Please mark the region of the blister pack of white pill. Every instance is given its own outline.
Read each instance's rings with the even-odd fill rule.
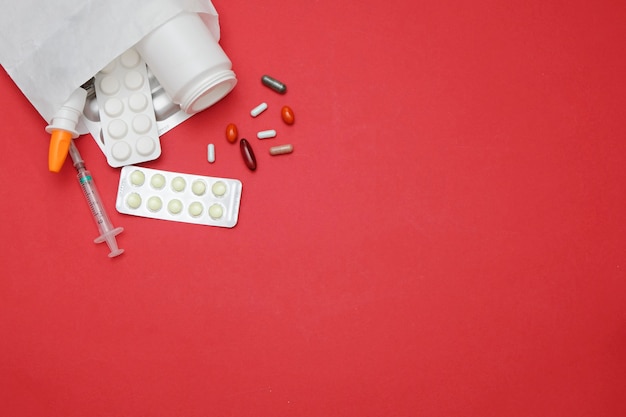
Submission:
[[[157,219],[231,228],[237,224],[242,190],[242,182],[236,179],[213,177],[151,169],[135,166],[124,166],[121,171],[116,202],[116,208],[120,213]]]
[[[121,55],[95,75],[95,89],[104,143],[104,150],[109,166],[118,167],[154,160],[161,155],[161,147],[146,64],[136,50],[131,48]]]

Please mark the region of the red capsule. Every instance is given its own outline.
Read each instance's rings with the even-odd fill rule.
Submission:
[[[291,125],[295,122],[295,117],[292,109],[288,106],[283,106],[281,110],[281,116],[283,120],[286,124]]]
[[[240,141],[240,148],[242,156],[247,167],[252,171],[256,170],[257,165],[254,153],[250,144],[244,137]]]
[[[231,143],[235,143],[237,141],[238,135],[238,130],[235,124],[231,123],[227,125],[226,130],[226,136],[227,140]]]

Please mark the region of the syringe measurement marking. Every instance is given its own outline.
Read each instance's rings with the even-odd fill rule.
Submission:
[[[95,203],[96,200],[95,191],[89,186],[92,181],[92,177],[90,175],[80,178],[80,183],[84,193],[87,199],[90,209],[98,224],[103,224],[104,220],[103,215],[99,208]]]

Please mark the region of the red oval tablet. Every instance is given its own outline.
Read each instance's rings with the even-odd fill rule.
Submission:
[[[235,124],[231,123],[227,125],[226,130],[226,136],[227,140],[231,143],[235,143],[238,137],[238,130]]]
[[[251,146],[248,141],[243,137],[240,142],[240,148],[242,156],[246,165],[251,171],[255,171],[257,165],[254,153]]]
[[[281,110],[281,116],[283,120],[286,124],[291,125],[295,122],[295,117],[292,109],[288,106],[283,106]]]

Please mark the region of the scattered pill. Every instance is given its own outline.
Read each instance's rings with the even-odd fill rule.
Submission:
[[[242,156],[246,165],[250,170],[255,171],[257,166],[255,156],[251,146],[248,141],[244,137],[240,141],[240,148]]]
[[[283,106],[281,110],[281,116],[284,122],[288,125],[292,125],[295,121],[295,117],[292,109],[288,106]]]
[[[178,176],[179,177],[175,177],[172,181],[171,186],[174,191],[180,192],[184,190],[186,185],[186,182],[182,177]]]
[[[132,185],[140,186],[144,184],[145,179],[145,175],[142,171],[138,170],[134,170],[136,171],[133,171],[130,177]]]
[[[227,140],[231,143],[235,143],[237,141],[238,137],[238,130],[235,124],[231,123],[227,125],[226,130],[226,136]]]
[[[286,85],[278,80],[267,75],[263,75],[261,80],[263,85],[264,85],[277,92],[281,94],[285,94],[287,89]]]
[[[210,163],[214,163],[215,161],[215,151],[214,144],[209,144],[208,147],[208,162]]]
[[[276,130],[264,130],[266,131],[261,131],[257,133],[257,138],[259,139],[263,139],[272,138],[276,137]]]
[[[256,117],[268,108],[268,107],[267,103],[264,102],[260,104],[253,109],[252,109],[250,113],[252,117]]]
[[[271,147],[269,150],[270,155],[274,156],[279,155],[292,153],[293,151],[293,146],[290,144],[284,144],[286,145],[282,145]]]

